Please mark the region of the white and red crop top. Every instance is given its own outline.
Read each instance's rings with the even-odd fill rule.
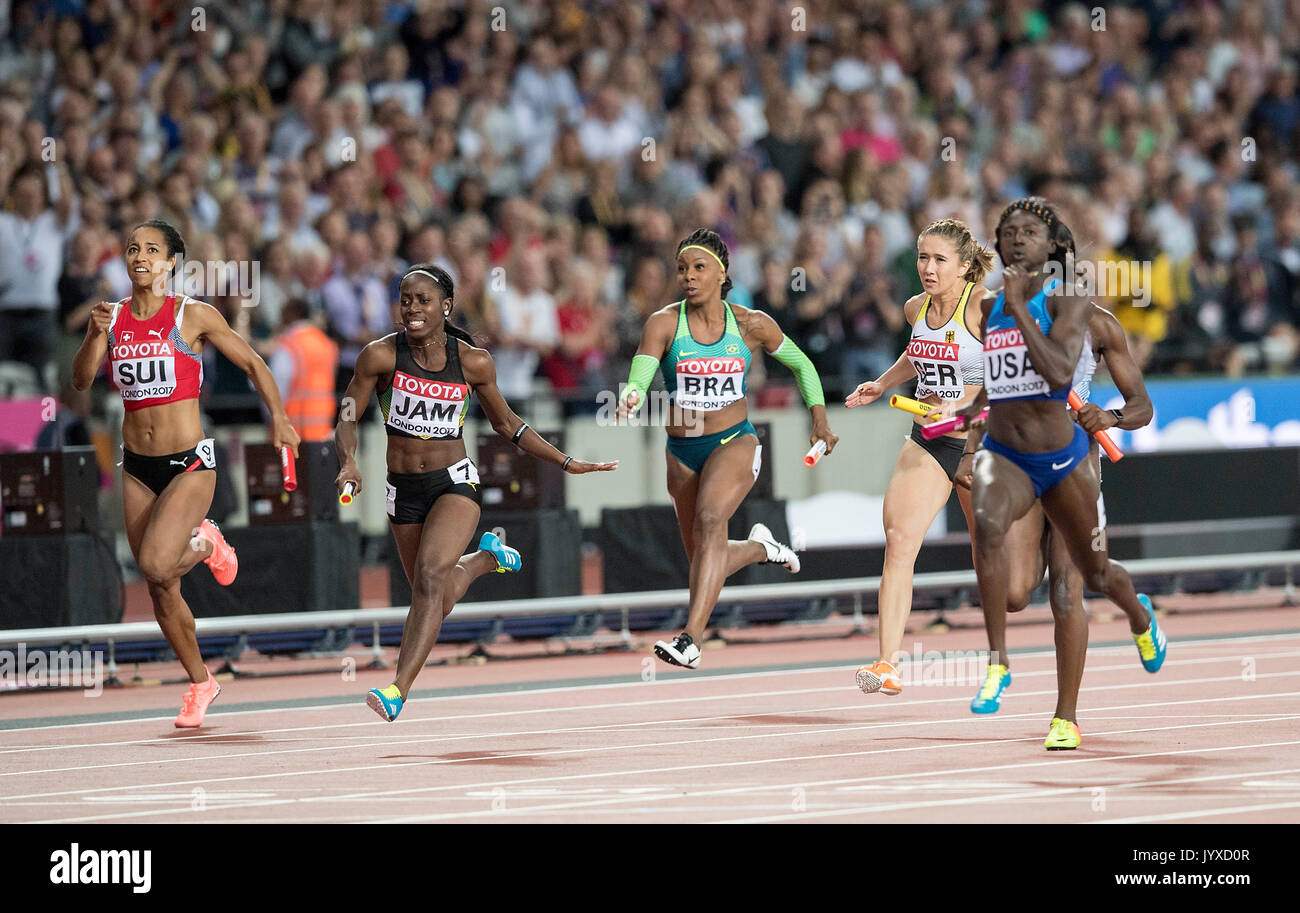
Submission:
[[[108,332],[108,358],[112,384],[121,392],[126,410],[130,411],[197,398],[202,384],[203,370],[201,358],[186,343],[180,331],[188,298],[183,296],[179,309],[175,305],[175,296],[168,296],[160,310],[149,320],[137,320],[131,313],[129,297],[115,304]]]

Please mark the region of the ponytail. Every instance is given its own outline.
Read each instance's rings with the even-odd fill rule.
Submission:
[[[952,242],[956,249],[959,263],[969,261],[970,265],[963,276],[964,281],[979,284],[993,267],[993,252],[976,239],[967,225],[960,220],[949,218],[933,222],[921,232],[917,239],[918,248],[922,239],[931,235],[943,238]]]

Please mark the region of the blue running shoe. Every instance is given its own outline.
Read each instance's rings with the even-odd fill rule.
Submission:
[[[391,722],[395,720],[401,711],[404,703],[398,687],[394,684],[382,689],[373,689],[368,692],[366,701],[368,706],[386,721]]]
[[[971,703],[971,712],[978,714],[992,714],[998,711],[1003,691],[1010,685],[1013,677],[1005,665],[988,665],[987,670],[986,681]]]
[[[497,573],[517,572],[522,569],[522,557],[518,551],[503,544],[498,536],[488,531],[481,538],[478,546],[480,550],[490,552],[498,562]]]
[[[1150,673],[1158,672],[1164,661],[1167,650],[1167,640],[1155,617],[1152,602],[1146,594],[1138,594],[1137,598],[1146,610],[1150,618],[1150,628],[1141,635],[1132,635],[1137,645],[1143,667]]]

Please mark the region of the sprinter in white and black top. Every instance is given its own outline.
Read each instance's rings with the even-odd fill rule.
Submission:
[[[566,456],[529,428],[510,408],[497,388],[493,357],[448,321],[453,307],[454,285],[448,273],[431,263],[410,267],[400,283],[400,317],[403,330],[370,343],[360,352],[335,434],[341,467],[335,483],[340,491],[351,482],[359,495],[363,482],[355,460],[357,441],[356,425],[373,392],[378,392],[387,432],[387,511],[403,567],[412,588],[412,603],[403,634],[394,684],[368,693],[366,703],[388,722],[394,720],[437,639],[443,621],[476,577],[491,571],[514,571],[522,568],[521,556],[490,533],[483,535],[478,552],[463,554],[479,522],[478,473],[465,451],[462,430],[470,396],[475,392],[495,431],[535,457],[561,466],[571,474],[613,470],[618,463],[588,463]]]
[[[870,404],[890,388],[917,377],[916,399],[938,408],[949,406],[974,394],[983,385],[982,344],[979,330],[980,304],[986,292],[980,283],[992,264],[992,253],[977,241],[965,224],[952,218],[931,223],[917,239],[917,268],[924,290],[904,304],[905,316],[913,328],[907,351],[879,379],[859,385],[846,399],[847,408]],[[974,446],[961,431],[928,441],[919,433],[925,418],[918,417],[905,441],[886,492],[883,510],[886,545],[879,599],[879,661],[859,668],[856,679],[863,692],[897,695],[903,686],[896,665],[912,600],[912,573],[925,533],[948,500],[956,478],[969,473]],[[973,527],[968,489],[956,488],[969,529]]]

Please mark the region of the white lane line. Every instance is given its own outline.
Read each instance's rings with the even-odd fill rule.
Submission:
[[[1226,815],[1294,808],[1300,808],[1300,802],[1270,804],[1219,808],[1193,812],[1185,812],[1112,819],[1092,823],[1105,824],[1150,823],[1156,822],[1216,817]]]
[[[456,722],[462,720],[610,709],[681,703],[711,702],[793,695],[856,691],[856,685],[841,685],[828,687],[669,698],[649,696],[643,700],[497,711],[429,717],[404,716],[403,724]],[[243,735],[261,735],[298,732],[318,732],[331,729],[372,728],[377,724],[368,712],[364,721],[312,726],[233,731],[189,736],[154,737],[143,739],[115,740],[69,745],[25,746],[0,749],[0,755],[53,750],[91,749],[101,751],[106,748],[130,745],[184,743],[201,744],[205,741],[227,739]],[[1186,660],[1169,660],[1165,668],[1234,661],[1239,658],[1218,656]],[[1133,671],[1133,663],[1089,668],[1088,673]],[[346,704],[307,708],[281,708],[308,711],[319,709],[358,708],[362,705],[354,698]],[[1019,679],[1055,676],[1055,668],[1016,674]],[[691,680],[698,684],[708,681],[771,675],[765,672]],[[840,675],[856,666],[799,670],[801,674],[831,672]],[[910,700],[907,706],[951,702],[965,697]],[[1150,683],[1160,685],[1193,684],[1204,679],[1173,680],[1162,678]],[[434,698],[410,702],[412,708],[459,698]],[[674,684],[682,680],[624,683],[653,688],[657,684]],[[517,694],[544,693],[559,689],[542,689],[529,692],[497,692],[493,696],[513,696]],[[214,719],[265,711],[239,711],[226,714],[213,714]],[[1048,692],[1013,692],[1020,696],[1037,696]],[[1273,655],[1287,657],[1300,656],[1300,650]],[[146,722],[150,720],[116,721],[123,725]],[[1100,690],[1111,686],[1090,686],[1089,690]],[[62,728],[61,724],[33,729]],[[1256,673],[1257,678],[1279,673]],[[1229,676],[1219,680],[1234,680],[1240,676]],[[92,724],[66,724],[69,727]],[[928,685],[917,685],[913,687],[937,687]],[[978,687],[978,681],[968,687]]]
[[[28,769],[0,772],[0,777],[24,777],[46,774],[84,773],[88,771],[171,764],[190,764],[211,761],[223,762],[229,760],[374,748],[372,741],[348,745],[329,745],[217,754],[200,757],[156,758],[59,768]],[[391,746],[408,746],[443,743],[471,739],[502,739],[516,737],[567,734],[630,725],[626,720],[615,723],[510,732],[491,732],[451,736],[443,735],[391,740],[384,744]],[[646,721],[645,725],[668,725],[780,714],[779,710],[767,710],[750,714],[729,714],[714,716]],[[730,739],[781,737],[785,735],[810,735],[852,731],[881,725],[877,723],[863,723],[827,729],[804,730],[793,733],[766,733],[754,736],[737,736]],[[1104,709],[1127,709],[1246,699],[1217,696],[1193,701],[1152,702]],[[1129,690],[1135,688],[1148,689],[1157,683],[1169,686],[1192,683],[1180,680],[1093,687],[1090,692]],[[1300,669],[1293,672],[1259,673],[1256,678],[1300,676]],[[1214,679],[1196,679],[1196,683],[1239,681],[1239,676],[1227,676]],[[927,703],[967,702],[965,695],[932,700]],[[607,746],[587,751],[626,750],[631,746]],[[987,718],[971,716],[948,722],[971,722]],[[545,755],[551,752],[524,752],[516,756],[531,757]],[[1055,692],[1023,692],[1020,697],[1041,696]],[[934,724],[929,720],[909,721],[907,725]],[[687,744],[728,739],[703,739],[677,743]],[[859,705],[846,705],[835,709],[850,710]],[[1288,692],[1277,696],[1292,696],[1300,692]],[[1272,695],[1253,695],[1253,699]],[[565,753],[579,749],[558,750]],[[1037,712],[1024,715],[1038,717]]]
[[[325,802],[373,796],[384,796],[428,794],[450,791],[541,783],[550,783],[676,772],[706,770],[736,767],[754,767],[773,764],[786,764],[804,761],[822,761],[834,758],[859,758],[870,755],[942,750],[949,751],[956,747],[970,747],[1040,741],[1038,737],[995,739],[962,743],[958,746],[950,744],[879,749],[850,752],[823,753],[810,755],[662,767],[633,770],[616,770],[601,773],[535,777],[510,780],[359,792],[330,797],[320,796],[244,803],[243,807],[259,807],[298,803]],[[1268,721],[1252,720],[1211,723],[1197,723],[1172,726],[1110,731],[1093,734],[1099,736],[1146,733],[1188,729],[1199,730],[1222,726],[1240,725]],[[182,782],[162,784],[142,784],[137,787],[110,787],[69,791],[52,795],[102,793],[117,789],[146,788],[161,788],[190,784]],[[1013,768],[1022,764],[1012,764],[989,767],[977,767],[947,771],[923,771],[916,774],[900,774],[896,776],[955,774]],[[226,783],[277,777],[293,776],[292,772],[284,773],[249,775],[190,782],[201,783]],[[145,812],[61,820],[65,822],[144,817],[152,816],[155,812]],[[1130,756],[1110,756],[1106,759],[1118,760],[1127,757],[1158,757],[1167,754],[1195,753],[1198,749],[1189,749],[1184,751],[1148,753]],[[1097,757],[1088,757],[1080,759],[1024,763],[1029,767],[1039,766],[1044,763],[1079,763],[1103,760]],[[663,742],[644,745],[617,747],[611,750],[625,750],[663,747]],[[1235,747],[1265,747],[1300,744],[1300,740]],[[703,741],[741,741],[761,737],[749,736],[745,737],[708,740],[694,740],[690,745]],[[852,783],[876,778],[868,777],[826,781],[828,783]],[[572,753],[568,750],[552,752],[534,752],[530,757]],[[419,820],[439,820],[446,815],[419,816]],[[584,748],[575,750],[587,754],[603,749]],[[345,769],[334,771],[319,771],[315,773],[346,773]],[[1204,749],[1209,752],[1221,749]],[[769,787],[753,787],[761,790]],[[389,773],[392,766],[386,766]],[[429,762],[435,764],[449,762]],[[742,787],[738,791],[747,791]]]
[[[1150,752],[1112,756],[1029,762],[1020,762],[945,770],[917,771],[912,774],[894,774],[898,779],[913,776],[950,776],[1001,770],[1015,770],[1068,763],[1096,763],[1112,761],[1125,761],[1249,749],[1300,746],[1300,740],[1210,748],[1192,748],[1161,752]],[[752,767],[769,763],[790,763],[800,761],[822,761],[828,758],[859,757],[917,749],[881,749],[797,757],[773,758],[769,760],[731,761],[643,770],[611,771],[601,774],[578,774],[508,781],[503,784],[516,784],[592,779],[694,770],[715,770],[724,767]],[[386,823],[409,823],[481,818],[506,818],[512,815],[623,804],[629,801],[641,801],[641,797],[622,797],[617,799],[570,802],[560,804],[486,809],[475,812],[458,812],[413,815],[386,819]],[[810,782],[806,780],[774,786],[751,786],[704,789],[682,793],[682,797],[725,796],[776,790],[788,792],[793,789],[856,783],[878,778],[873,775]],[[233,804],[226,808],[263,808],[274,805],[314,804],[339,800],[364,799],[367,792],[349,796],[255,801]],[[161,814],[173,814],[175,810],[149,810],[142,812],[62,818],[37,823],[78,823],[133,818],[156,817]],[[413,789],[393,789],[371,794],[377,796],[438,792],[468,788],[466,783],[459,786],[425,787]],[[1297,773],[1297,769],[1250,771],[1246,774],[1220,774],[1198,779],[1218,779],[1247,776]],[[1133,732],[1158,732],[1198,727],[1193,726],[1171,726],[1141,730],[1118,730],[1098,735],[1124,735]],[[834,817],[856,811],[838,809],[828,813],[777,815],[786,818]],[[1038,739],[1002,739],[983,741],[982,745],[1011,744]],[[954,799],[916,803],[917,808],[930,805],[953,805]],[[1130,788],[1141,785],[1126,782],[1119,784],[1105,784],[1106,788]],[[1066,787],[1062,792],[1072,792],[1093,787]],[[987,799],[1000,801],[1008,798],[1005,792]],[[494,787],[495,783],[471,784],[475,788]],[[1213,723],[1209,726],[1231,726],[1235,723]]]
[[[746,823],[765,823],[828,818],[859,814],[878,814],[882,812],[907,810],[939,806],[969,805],[1020,799],[1041,799],[1077,795],[1081,798],[1092,798],[1093,784],[1034,790],[1019,794],[983,796],[881,805],[873,805],[837,809],[813,813],[807,812],[741,819],[733,819],[721,823],[737,824]],[[1107,794],[1151,787],[1183,786],[1200,783],[1218,782],[1256,775],[1260,772],[1238,772],[1229,774],[1218,774],[1159,781],[1133,782],[1104,786]],[[1258,747],[1275,747],[1274,746],[1239,746],[1198,750],[1203,752],[1247,749]],[[1197,752],[1197,748],[1179,751],[1149,755],[1159,757]],[[1084,763],[1118,759],[1114,758],[1081,758],[1070,763]],[[1269,771],[1264,773],[1289,773],[1294,771]],[[1038,766],[1038,764],[1027,764],[1022,766]],[[1136,755],[1129,758],[1145,757]]]
[[[413,701],[413,706],[429,701],[477,700],[537,694],[556,694],[622,688],[644,687],[648,684],[641,679],[639,670],[629,675],[629,681],[594,683],[581,685],[510,690],[508,681],[501,690],[460,695],[446,695]],[[856,669],[857,665],[851,663],[841,666],[747,672],[694,677],[682,675],[657,680],[652,684],[674,686],[710,681],[729,681],[763,677],[826,673],[842,674]],[[213,713],[213,720],[246,715],[357,708],[360,704],[360,696],[350,695],[337,703],[316,705],[309,707],[282,707],[219,712]],[[173,716],[170,712],[163,716],[124,720],[94,721],[50,724],[0,732],[23,732],[113,725],[120,726],[142,723],[172,722]],[[1187,647],[1204,647],[1227,644],[1288,641],[1300,638],[1300,632],[1215,638],[1185,643]],[[1128,645],[1090,649],[1092,655],[1131,652],[1133,648]],[[1054,648],[1015,655],[1016,660],[1054,657]],[[1200,658],[1187,660],[1168,660],[1165,666],[1221,661],[1225,658]],[[1131,665],[1094,668],[1087,671],[1127,670]],[[1054,669],[1020,674],[1024,677],[1055,674]],[[1293,653],[1264,654],[1290,657]],[[1231,656],[1227,660],[1239,660],[1240,656]],[[707,697],[699,700],[714,700],[719,698]],[[1181,650],[1183,646],[1171,640]]]

